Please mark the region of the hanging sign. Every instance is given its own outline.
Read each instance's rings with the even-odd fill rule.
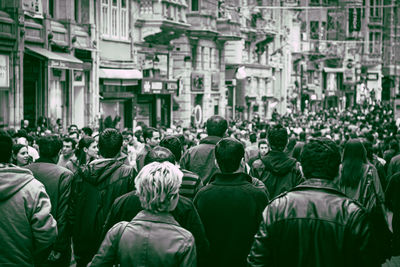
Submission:
[[[0,55],[0,87],[4,87],[7,88],[10,86],[9,81],[9,56],[7,55]]]

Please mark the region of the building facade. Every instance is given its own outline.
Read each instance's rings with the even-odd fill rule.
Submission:
[[[7,127],[20,127],[21,119],[28,119],[32,128],[39,121],[52,128],[64,128],[72,123],[78,124],[81,126],[90,124],[95,111],[92,107],[93,100],[90,89],[93,88],[93,66],[92,62],[93,40],[91,34],[94,27],[90,1],[60,1],[44,0],[42,1],[1,1],[0,6],[2,11],[0,20],[5,30],[1,39],[3,72],[2,91],[1,98],[2,108],[12,107],[7,110],[2,110],[3,124]],[[78,108],[83,106],[90,106],[86,109]]]

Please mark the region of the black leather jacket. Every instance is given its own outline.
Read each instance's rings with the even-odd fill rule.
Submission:
[[[263,213],[263,218],[248,258],[249,266],[372,266],[376,265],[376,260],[370,250],[370,226],[367,220],[366,214],[360,204],[348,198],[338,190],[332,182],[324,179],[309,179],[288,192],[280,195],[267,206]]]

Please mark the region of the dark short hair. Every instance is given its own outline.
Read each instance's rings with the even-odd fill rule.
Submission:
[[[310,140],[307,144],[304,145],[301,155],[301,163],[305,177],[308,178],[320,178],[332,180],[337,176],[339,168],[341,161],[341,156],[339,148],[333,141],[327,138],[318,138]]]
[[[68,128],[68,132],[70,132],[72,128],[74,128],[78,129],[78,126],[74,124],[71,124]],[[74,129],[74,131],[75,131],[75,130]]]
[[[146,128],[143,132],[143,138],[146,144],[146,139],[149,138],[151,139],[153,137],[153,133],[156,132],[158,132],[158,130],[152,127],[150,127]]]
[[[277,149],[275,150],[283,151],[285,148],[287,144],[288,140],[288,134],[286,128],[279,124],[270,128],[267,135],[268,141],[272,149]]]
[[[93,130],[89,127],[83,127],[82,130],[86,135],[91,136],[92,136],[93,132]]]
[[[178,161],[181,159],[182,151],[182,143],[177,136],[167,136],[161,140],[159,145],[168,149],[172,152],[174,156],[176,161]]]
[[[73,138],[67,137],[66,137],[61,141],[63,142],[72,143],[72,147],[75,148],[77,143],[76,142]]]
[[[12,153],[15,157],[23,147],[27,147],[26,145],[22,144],[14,144],[12,147]]]
[[[259,147],[263,144],[267,144],[268,143],[264,140],[260,140],[258,143],[258,147]]]
[[[224,173],[231,173],[235,171],[239,168],[240,164],[245,152],[243,144],[239,141],[233,138],[228,137],[223,139],[218,142],[215,148],[215,154],[216,160],[220,169]]]
[[[60,138],[56,135],[50,135],[48,136],[44,136],[39,138],[38,142],[39,148],[39,156],[42,158],[52,158],[57,156],[62,148],[63,144]]]
[[[105,158],[113,158],[119,153],[123,143],[123,138],[121,133],[117,130],[113,128],[107,128],[102,132],[100,133],[99,138],[98,146],[99,150],[99,154]]]
[[[251,143],[253,143],[257,142],[257,134],[255,133],[251,133],[249,137]]]
[[[9,163],[11,158],[12,152],[13,142],[12,138],[8,135],[8,133],[2,130],[0,130],[0,145],[2,152],[1,154],[0,152],[0,163]]]
[[[207,133],[210,137],[211,136],[223,137],[228,127],[228,125],[227,121],[223,117],[216,115],[214,115],[207,120],[206,125]]]
[[[264,139],[268,136],[267,135],[266,131],[262,131],[260,134],[260,139]]]
[[[158,146],[157,146],[153,148],[153,149],[149,151],[145,157],[144,163],[145,165],[149,164],[153,162],[159,162],[159,163],[168,161],[169,162],[173,164],[175,164],[176,161],[174,156],[172,152],[168,149],[164,147]]]

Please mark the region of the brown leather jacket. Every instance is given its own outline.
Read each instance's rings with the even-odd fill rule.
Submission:
[[[143,210],[130,222],[120,222],[110,229],[105,238],[98,252],[93,259],[90,266],[110,266],[113,264],[119,264],[123,266],[183,266],[187,267],[196,266],[196,252],[194,238],[190,232],[179,226],[172,215],[166,213],[162,214],[156,214]]]

